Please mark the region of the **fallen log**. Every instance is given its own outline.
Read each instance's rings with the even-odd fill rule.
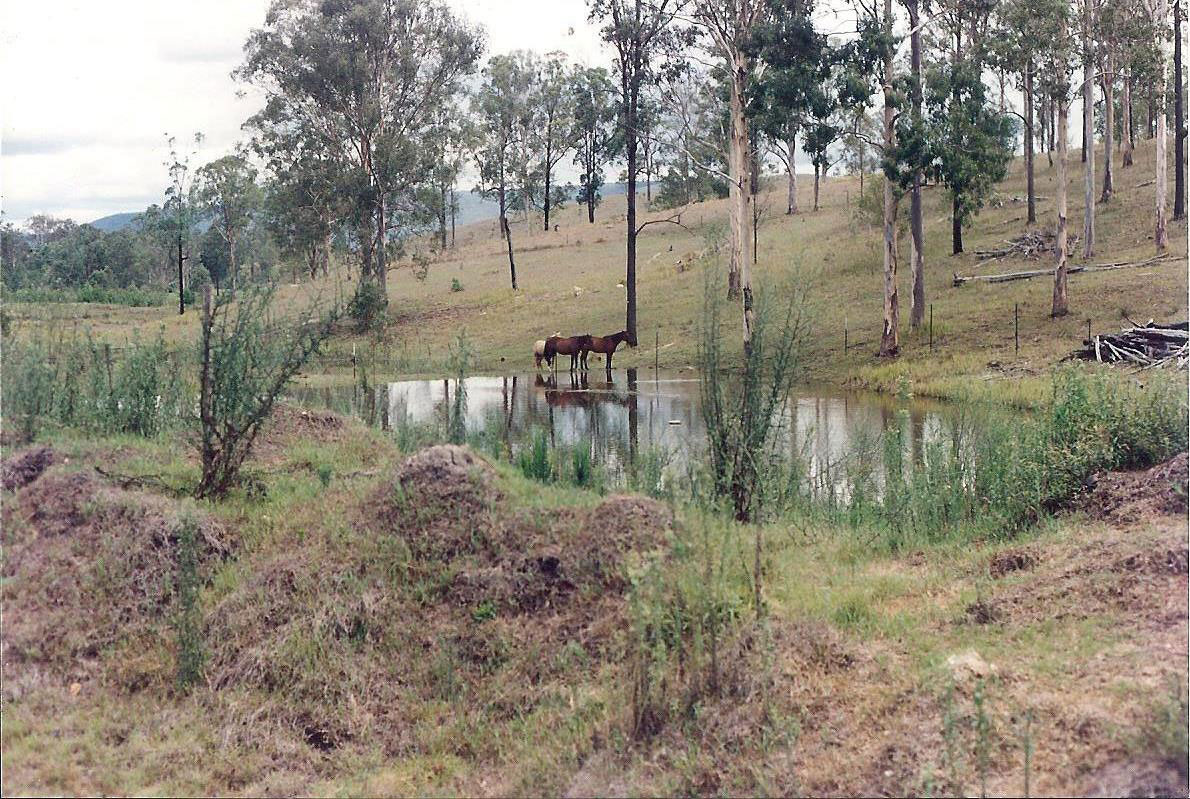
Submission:
[[[962,276],[957,273],[953,273],[953,285],[957,287],[969,282],[1001,283],[1029,279],[1041,276],[1054,276],[1054,269],[1033,270],[987,275],[978,275]],[[1164,254],[1136,262],[1120,262],[1082,266],[1072,266],[1067,268],[1067,275],[1090,272],[1111,271],[1120,269],[1144,267],[1171,260],[1173,256],[1169,254]]]

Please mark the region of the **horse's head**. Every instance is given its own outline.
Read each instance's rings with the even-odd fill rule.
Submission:
[[[617,335],[632,348],[636,348],[638,344],[636,337],[626,330]]]

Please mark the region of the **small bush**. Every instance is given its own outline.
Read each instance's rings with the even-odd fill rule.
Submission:
[[[453,292],[462,292],[464,288],[460,281],[456,278],[452,278],[452,281],[450,289]]]
[[[347,308],[348,315],[354,320],[361,331],[375,330],[382,326],[388,304],[387,298],[381,288],[373,282],[367,281],[361,281]]]

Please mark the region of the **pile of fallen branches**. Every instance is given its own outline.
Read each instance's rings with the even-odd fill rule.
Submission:
[[[995,261],[1007,257],[1014,257],[1024,259],[1037,259],[1055,255],[1056,234],[1050,229],[1029,230],[1018,237],[1006,240],[1006,246],[989,250],[976,250],[975,254],[981,262]],[[1067,242],[1068,255],[1072,255],[1077,247],[1078,235],[1069,235]]]
[[[1073,353],[1068,357],[1107,363],[1130,363],[1146,368],[1162,368],[1169,366],[1179,369],[1186,369],[1190,359],[1190,335],[1186,322],[1169,325],[1159,325],[1150,320],[1146,325],[1126,328],[1115,334],[1096,335],[1085,341],[1083,348]]]

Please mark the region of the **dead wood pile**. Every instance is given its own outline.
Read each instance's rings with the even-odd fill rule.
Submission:
[[[1185,370],[1190,359],[1190,335],[1186,322],[1169,325],[1155,324],[1151,319],[1146,325],[1125,328],[1120,333],[1096,335],[1084,342],[1084,346],[1068,357],[1107,363],[1130,363],[1146,368],[1164,368],[1168,366]]]

